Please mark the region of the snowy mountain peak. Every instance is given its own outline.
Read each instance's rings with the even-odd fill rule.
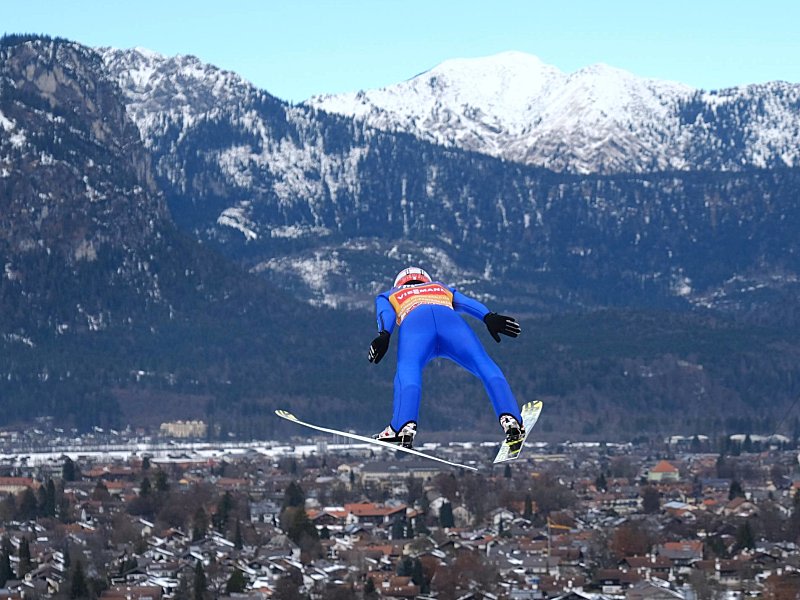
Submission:
[[[309,107],[349,117],[378,130],[409,133],[426,141],[559,171],[601,173],[707,169],[737,170],[748,167],[795,166],[800,164],[800,85],[777,82],[706,92],[675,82],[645,78],[604,63],[592,64],[568,74],[532,55],[514,50],[485,57],[450,59],[410,79],[383,88],[338,95],[317,96],[290,110],[300,116]],[[127,96],[127,109],[148,145],[167,125],[184,130],[200,119],[216,121],[222,106],[252,107],[238,110],[236,118],[261,138],[272,125],[253,112],[252,106],[272,107],[280,122],[288,106],[231,72],[203,63],[194,56],[165,57],[143,48],[125,51],[103,48],[100,54]]]
[[[414,78],[430,79],[434,77],[444,77],[463,85],[475,85],[480,83],[493,88],[500,84],[529,87],[533,89],[538,89],[540,84],[548,81],[555,77],[563,77],[563,73],[554,66],[548,65],[533,55],[515,51],[510,51],[490,56],[478,58],[463,58],[446,60],[428,71]]]
[[[348,94],[319,96],[309,99],[308,104],[323,110],[360,119],[372,126],[391,131],[404,131],[434,142],[532,164],[580,172],[627,170],[639,170],[642,163],[650,164],[657,145],[664,139],[664,128],[678,128],[669,118],[680,99],[690,96],[695,90],[683,84],[640,78],[626,71],[601,63],[568,74],[530,54],[512,51],[486,57],[448,60],[411,79],[385,88]],[[651,142],[630,131],[643,124],[656,124],[659,131]],[[624,159],[617,150],[621,138],[628,138],[640,151]],[[568,155],[554,158],[553,148],[571,145]],[[608,145],[614,146],[612,154],[606,152]]]
[[[130,50],[121,50],[108,47],[96,48],[101,55],[106,66],[116,79],[127,98],[127,111],[137,125],[146,143],[153,131],[162,127],[168,121],[190,124],[201,115],[211,114],[222,105],[243,101],[254,94],[266,95],[236,73],[224,70],[203,62],[193,55],[179,55],[168,57],[147,49],[138,47]]]
[[[543,62],[537,57],[519,52],[507,52],[485,58],[448,60],[413,80],[414,88],[429,88],[432,93],[438,90],[449,92],[449,99],[479,109],[496,118],[513,122],[518,112],[528,110],[531,99],[545,93],[549,87],[562,83],[566,76],[556,68]]]

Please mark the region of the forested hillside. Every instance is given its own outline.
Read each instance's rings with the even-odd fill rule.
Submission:
[[[365,129],[348,121],[264,98],[244,117],[224,107],[182,132],[162,114],[163,138],[141,139],[118,79],[95,51],[71,42],[28,36],[4,38],[0,46],[0,374],[1,425],[24,424],[48,414],[65,426],[155,426],[167,419],[207,419],[212,437],[279,437],[291,434],[271,414],[278,407],[364,433],[383,427],[390,416],[394,351],[377,367],[366,362],[367,346],[376,332],[370,301],[408,261],[421,261],[437,276],[523,322],[523,336],[495,345],[479,322],[474,324],[521,400],[541,397],[546,403],[541,426],[542,436],[616,439],[670,433],[772,432],[795,426],[792,409],[798,396],[797,203],[800,176],[795,169],[579,177],[554,173]],[[443,361],[426,371],[420,436],[495,437],[498,430],[483,390],[470,375]],[[269,148],[274,162],[234,162],[233,143]],[[271,125],[254,137],[247,133],[253,113]]]

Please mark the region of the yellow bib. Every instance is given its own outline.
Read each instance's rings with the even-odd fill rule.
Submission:
[[[397,316],[396,321],[398,327],[408,314],[415,308],[421,305],[429,304],[445,306],[453,310],[453,294],[449,289],[438,283],[429,283],[431,284],[417,285],[402,287],[388,296]]]

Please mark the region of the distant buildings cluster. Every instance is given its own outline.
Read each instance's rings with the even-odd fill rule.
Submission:
[[[161,424],[159,430],[161,435],[184,439],[190,438],[205,439],[208,429],[207,424],[200,420],[195,420],[185,421],[179,420],[177,421],[165,422]]]
[[[61,598],[84,586],[84,597],[117,598],[376,598],[617,599],[795,597],[800,593],[800,495],[800,477],[794,452],[774,447],[732,456],[664,447],[594,444],[539,445],[510,467],[491,467],[492,447],[455,445],[433,449],[437,454],[481,466],[478,474],[456,471],[430,461],[394,457],[360,446],[314,444],[199,454],[187,449],[156,457],[138,454],[119,459],[92,453],[43,459],[8,455],[0,463],[0,598]],[[168,431],[197,433],[194,422]]]

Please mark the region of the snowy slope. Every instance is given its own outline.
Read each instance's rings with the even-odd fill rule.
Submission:
[[[451,61],[401,85],[348,97],[329,98],[328,110],[283,102],[235,75],[188,56],[164,57],[142,50],[104,50],[103,61],[125,95],[126,105],[155,161],[155,171],[176,224],[306,301],[331,306],[367,306],[391,274],[410,263],[423,264],[484,299],[499,293],[527,310],[609,302],[696,302],[717,305],[733,296],[721,284],[742,281],[745,289],[765,285],[771,289],[795,279],[796,174],[785,169],[758,173],[748,168],[798,165],[798,86],[780,83],[712,92],[698,91],[676,84],[642,79],[602,64],[567,75],[519,52],[471,61]],[[524,166],[524,162],[570,172],[634,172],[638,175],[581,178]],[[380,130],[407,130],[425,141]]]
[[[485,58],[450,60],[409,80],[385,88],[354,93],[313,97],[306,103],[321,110],[354,117],[380,129],[406,132],[427,140],[529,164],[578,173],[601,172],[644,172],[653,170],[734,167],[743,163],[741,156],[731,157],[728,165],[697,164],[698,146],[719,144],[707,122],[699,125],[687,117],[685,107],[699,96],[702,107],[738,100],[748,102],[766,92],[771,100],[758,105],[768,129],[744,131],[753,147],[739,149],[746,154],[744,163],[782,163],[789,166],[797,165],[800,117],[797,110],[798,86],[785,85],[785,94],[776,95],[760,86],[737,88],[720,92],[702,92],[679,83],[642,78],[602,63],[567,74],[531,55],[518,52],[507,52]]]

